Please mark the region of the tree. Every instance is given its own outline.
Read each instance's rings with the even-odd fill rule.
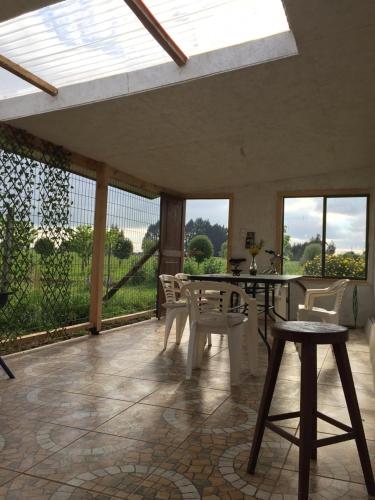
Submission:
[[[117,226],[113,225],[108,229],[106,230],[105,241],[105,250],[106,254],[110,253],[112,254],[115,247],[121,236],[124,237],[123,232]]]
[[[326,255],[334,255],[336,251],[336,246],[334,242],[332,240],[330,243],[326,243]]]
[[[53,254],[55,249],[53,241],[51,240],[47,237],[44,237],[37,239],[34,245],[34,249],[36,253],[43,257],[47,257]]]
[[[124,237],[124,236],[123,232],[121,232],[113,249],[113,255],[119,259],[121,260],[126,259],[128,259],[133,252],[133,245],[132,241],[128,238]]]
[[[72,233],[70,241],[70,247],[72,251],[78,254],[81,258],[81,269],[84,270],[89,264],[89,260],[92,254],[93,244],[93,228],[88,225],[84,225],[80,226],[77,226]]]
[[[301,261],[304,252],[306,247],[310,244],[313,243],[319,243],[321,244],[322,242],[320,234],[318,234],[314,237],[311,237],[309,241],[308,242],[300,243],[296,243],[291,246],[291,253],[290,260],[295,261]]]
[[[212,241],[214,255],[218,256],[220,254],[221,246],[228,238],[228,231],[226,227],[218,224],[211,225],[210,220],[203,220],[202,218],[198,218],[194,221],[191,219],[185,226],[185,249],[188,250],[190,242],[195,236],[200,235],[205,235]]]
[[[190,241],[189,246],[189,256],[194,257],[198,264],[211,257],[213,253],[213,247],[212,243],[209,238],[205,235],[197,235]]]
[[[288,259],[291,259],[292,255],[292,249],[290,241],[291,240],[291,236],[286,233],[287,229],[287,226],[284,226],[283,241],[283,256]]]
[[[220,251],[220,257],[224,258],[225,260],[227,257],[227,241],[224,241],[221,246]]]
[[[321,243],[310,243],[305,247],[301,260],[301,264],[304,264],[309,261],[313,260],[316,256],[320,256],[322,252],[322,248]]]

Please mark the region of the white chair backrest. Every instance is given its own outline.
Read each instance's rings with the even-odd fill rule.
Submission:
[[[181,291],[183,284],[179,279],[172,275],[163,274],[159,276],[160,281],[161,281],[165,297],[166,303],[174,303],[180,299]]]
[[[256,315],[256,300],[248,297],[241,288],[231,284],[218,282],[202,281],[198,281],[184,285],[182,291],[182,295],[187,298],[190,308],[191,321],[199,321],[200,317],[208,312],[214,312],[217,314],[225,315],[231,311],[231,299],[232,293],[238,294],[251,310],[251,313]]]
[[[338,313],[343,299],[343,298],[346,288],[350,281],[349,279],[341,279],[336,281],[329,287],[330,292],[335,292],[336,296],[334,306],[334,310]]]
[[[185,284],[190,283],[190,280],[187,274],[183,273],[178,273],[174,276],[178,279]]]

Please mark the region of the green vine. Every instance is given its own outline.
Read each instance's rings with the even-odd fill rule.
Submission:
[[[71,260],[70,254],[62,243],[68,239],[71,201],[71,185],[69,169],[70,161],[69,156],[62,148],[43,142],[35,152],[33,141],[28,133],[0,124],[0,293],[10,292],[8,302],[0,311],[0,342],[4,350],[9,344],[8,340],[15,340],[24,332],[30,310],[30,292],[34,284],[33,265],[36,255],[33,246],[38,238],[48,238],[53,244],[53,250],[49,255],[41,256],[41,290],[38,307],[41,315],[42,327],[51,332],[67,324],[70,301],[70,285],[69,275]]]

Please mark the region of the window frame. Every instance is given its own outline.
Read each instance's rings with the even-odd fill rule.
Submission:
[[[326,280],[349,279],[352,281],[367,282],[368,278],[369,262],[369,254],[370,200],[370,193],[361,191],[355,192],[350,192],[346,191],[340,192],[331,192],[308,191],[304,192],[295,192],[279,193],[279,207],[278,205],[279,215],[281,209],[281,228],[278,228],[279,248],[282,257],[284,250],[283,245],[285,214],[284,215],[285,203],[285,199],[292,198],[323,198],[322,243],[322,252],[321,257],[322,267],[322,271],[321,275],[311,276],[313,275],[303,275],[303,279],[320,280]],[[350,276],[330,276],[325,274],[325,264],[326,254],[325,250],[327,242],[326,239],[327,213],[327,200],[331,198],[360,198],[366,198],[366,214],[365,257],[365,276],[361,278]],[[281,266],[281,272],[283,275],[284,262],[282,259]]]

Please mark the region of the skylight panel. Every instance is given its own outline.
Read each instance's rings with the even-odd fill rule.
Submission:
[[[147,4],[150,9],[172,37],[189,56],[243,43],[249,41],[258,39],[290,30],[281,0],[147,0]]]
[[[133,13],[123,0],[66,0],[23,15],[0,24],[0,48],[1,54],[58,88],[68,85],[113,75],[125,73],[171,62],[171,58],[160,46]],[[281,0],[144,0],[145,4],[188,57],[284,32],[289,30]],[[0,99],[39,91],[33,86],[0,69]]]

